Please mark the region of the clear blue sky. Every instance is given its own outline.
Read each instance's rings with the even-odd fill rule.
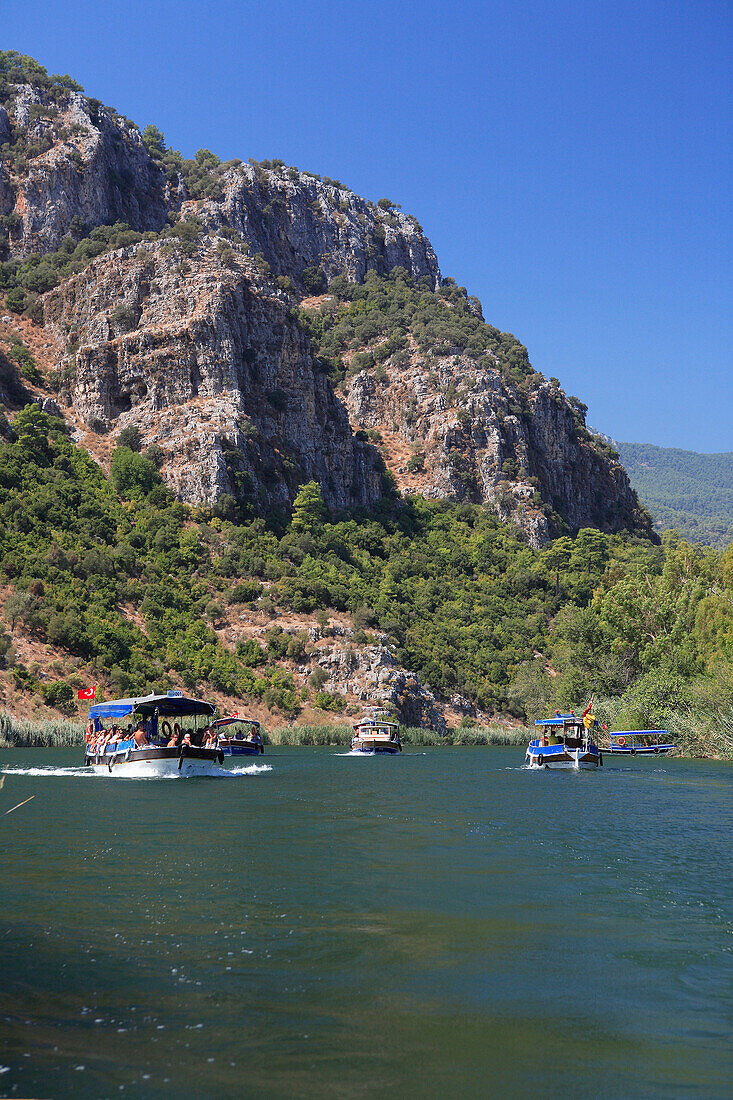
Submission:
[[[619,439],[708,451],[733,450],[731,88],[733,6],[726,0],[511,0],[370,3],[357,0],[210,0],[103,0],[3,0],[3,46],[32,54],[52,71],[71,73],[88,91],[143,125],[153,120],[186,156],[205,145],[224,158],[272,157],[340,179],[369,198],[389,197],[417,216],[435,246],[442,269],[482,299],[486,320],[517,335],[528,346],[532,363],[589,404],[589,423]]]

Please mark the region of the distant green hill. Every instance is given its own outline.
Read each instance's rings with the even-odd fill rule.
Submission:
[[[673,448],[664,448],[651,445],[613,441],[617,450],[641,501],[653,515],[657,530],[677,528],[687,540],[723,547],[733,541],[733,453],[704,454]]]

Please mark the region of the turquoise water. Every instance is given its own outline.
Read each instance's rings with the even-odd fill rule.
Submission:
[[[598,773],[537,773],[522,769],[522,748],[453,748],[371,758],[341,755],[334,749],[272,749],[249,773],[218,779],[125,781],[76,772],[76,752],[46,750],[1,752],[0,812],[34,794],[33,801],[1,817],[0,1095],[24,1097],[481,1097],[731,1097],[733,894],[730,869],[733,810],[731,765],[675,760],[611,761]]]

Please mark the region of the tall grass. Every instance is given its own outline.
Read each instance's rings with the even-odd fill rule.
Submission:
[[[419,746],[476,746],[525,745],[530,737],[525,727],[511,727],[497,722],[485,727],[471,726],[448,731],[444,736],[432,730],[415,727],[400,727],[400,737],[403,744]]]
[[[264,744],[292,746],[322,746],[335,745],[346,746],[350,745],[353,730],[351,726],[345,725],[315,725],[304,724],[276,728],[268,732],[263,731]]]
[[[34,747],[61,747],[80,746],[84,744],[84,723],[67,719],[61,719],[34,721],[13,718],[4,712],[0,712],[0,747],[13,747],[17,748]]]
[[[477,746],[526,744],[528,737],[526,729],[506,726],[498,723],[487,727],[470,727],[454,730],[443,736],[434,730],[415,727],[400,727],[399,734],[403,745],[425,746],[473,745]],[[353,730],[350,725],[303,725],[280,727],[262,735],[266,744],[292,746],[350,746]]]

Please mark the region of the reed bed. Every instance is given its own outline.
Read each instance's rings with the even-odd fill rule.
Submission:
[[[434,730],[416,727],[400,727],[399,733],[402,744],[420,747],[462,745],[484,746],[499,745],[524,745],[528,739],[526,729],[506,726],[498,723],[485,727],[467,727],[451,731],[444,736]],[[304,724],[280,727],[262,734],[265,744],[290,746],[349,746],[354,731],[350,725],[308,725]]]
[[[416,727],[400,727],[400,737],[403,744],[426,747],[433,746],[509,746],[526,745],[528,738],[527,730],[522,727],[515,727],[493,722],[487,727],[469,726],[448,731],[444,736],[433,730]]]
[[[265,744],[291,746],[327,746],[331,745],[344,746],[349,746],[353,732],[352,727],[347,725],[328,725],[304,724],[280,727],[270,731],[263,731],[263,740]]]
[[[29,747],[50,748],[75,747],[84,745],[84,723],[67,719],[46,719],[35,721],[14,718],[4,712],[0,712],[0,747],[25,748]]]

